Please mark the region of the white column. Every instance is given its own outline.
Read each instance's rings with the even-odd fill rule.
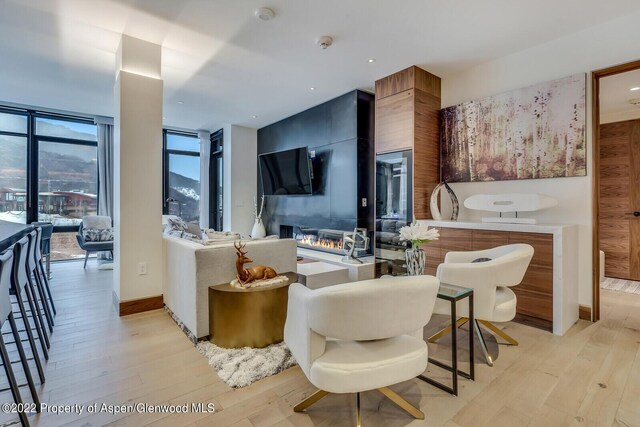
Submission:
[[[163,82],[160,77],[161,61],[161,46],[123,35],[117,52],[116,67],[114,126],[114,213],[115,233],[114,292],[120,301],[129,301],[162,295],[163,277],[162,204],[162,118]]]
[[[223,131],[223,229],[240,233],[247,236],[250,234],[254,220],[254,199],[257,193],[257,130],[234,125],[225,125]]]
[[[203,230],[209,228],[209,222],[210,208],[209,210],[210,200],[209,175],[211,146],[210,137],[211,135],[209,131],[201,130],[198,133],[198,137],[200,141],[200,226]]]

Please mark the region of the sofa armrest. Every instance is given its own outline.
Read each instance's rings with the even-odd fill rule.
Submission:
[[[197,303],[196,294],[197,287],[196,274],[196,249],[197,245],[192,242],[180,238],[164,235],[163,240],[165,263],[165,270],[163,288],[163,295],[164,303],[182,322],[193,334],[197,335],[196,307]]]

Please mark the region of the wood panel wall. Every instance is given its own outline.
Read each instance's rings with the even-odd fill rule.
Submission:
[[[527,243],[534,247],[534,255],[529,267],[521,284],[511,288],[517,295],[517,316],[516,320],[551,331],[553,316],[553,236],[548,234],[463,229],[439,227],[440,239],[423,246],[427,256],[427,263],[426,274],[435,275],[438,265],[443,262],[446,254],[451,251],[471,251],[488,249],[498,246],[517,243]]]
[[[605,272],[606,276],[640,281],[640,218],[628,214],[635,211],[640,211],[640,119],[600,125],[600,143],[599,188],[600,198],[599,223],[600,249],[605,252]]]
[[[413,200],[414,216],[418,219],[432,219],[429,203],[431,194],[440,181],[439,111],[441,104],[441,100],[439,96],[420,90],[415,90],[414,103],[414,137],[413,170],[414,194]]]
[[[384,78],[380,79],[375,82],[375,88],[376,100],[382,99],[387,97],[407,90],[413,88],[435,95],[440,96],[441,90],[441,79],[434,75],[416,66],[409,67]]]
[[[414,89],[407,90],[376,101],[375,106],[375,139],[376,153],[394,152],[413,148],[414,130],[414,106],[413,102],[414,96]]]

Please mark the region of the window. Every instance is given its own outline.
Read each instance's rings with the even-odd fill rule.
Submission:
[[[199,222],[200,216],[200,145],[198,137],[194,134],[166,130],[163,132],[164,146],[164,197],[163,210],[164,214],[176,215],[188,222]]]
[[[97,129],[96,125],[92,123],[55,119],[43,117],[36,117],[36,135],[45,136],[69,139],[91,141],[97,141]]]
[[[80,145],[59,142],[39,141],[38,161],[39,165],[38,182],[39,205],[38,210],[38,221],[46,221],[58,226],[78,226],[83,216],[97,214],[97,149],[95,145]]]
[[[55,226],[52,241],[52,259],[76,258],[80,256],[74,236],[83,215],[97,215],[98,198],[97,193],[97,128],[91,119],[55,115],[33,111],[0,107],[0,220],[27,223],[38,221],[52,222]]]
[[[26,169],[27,145],[27,137],[0,135],[0,193],[4,196],[0,205],[0,219],[7,221],[24,223],[26,220],[24,198],[25,200],[27,176]]]
[[[26,223],[27,160],[28,131],[27,114],[0,112],[0,220],[22,223]]]
[[[98,203],[97,194],[98,190],[97,179],[97,127],[92,121],[36,115],[34,141],[37,148],[37,207],[37,220],[51,222],[60,231],[74,231],[81,221],[83,216],[96,215]]]
[[[27,135],[27,115],[21,114],[14,114],[4,113],[0,112],[0,131],[3,132],[15,133]]]
[[[223,186],[222,188],[223,180],[223,130],[221,129],[212,134],[210,138],[211,144],[211,151],[209,177],[210,198],[209,215],[209,227],[216,230],[221,231],[223,226]]]

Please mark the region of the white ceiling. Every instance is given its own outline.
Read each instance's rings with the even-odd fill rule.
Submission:
[[[115,53],[122,33],[162,45],[166,125],[190,129],[216,129],[223,123],[261,127],[356,88],[371,89],[375,80],[416,63],[443,78],[473,65],[560,37],[640,9],[640,1],[634,0],[482,0],[386,0],[271,0],[267,2],[252,0],[0,0],[0,101],[109,116],[113,115],[113,93]],[[268,23],[255,19],[254,10],[266,5],[276,10],[276,18]],[[314,42],[320,35],[332,35],[335,45],[323,52]],[[376,58],[376,62],[368,63],[367,58]]]
[[[640,69],[633,71],[627,72],[606,77],[600,80],[600,106],[601,122],[607,122],[632,119],[640,117],[640,107],[629,103],[629,99],[640,99],[640,90],[634,91],[630,91],[631,88],[640,87]]]

